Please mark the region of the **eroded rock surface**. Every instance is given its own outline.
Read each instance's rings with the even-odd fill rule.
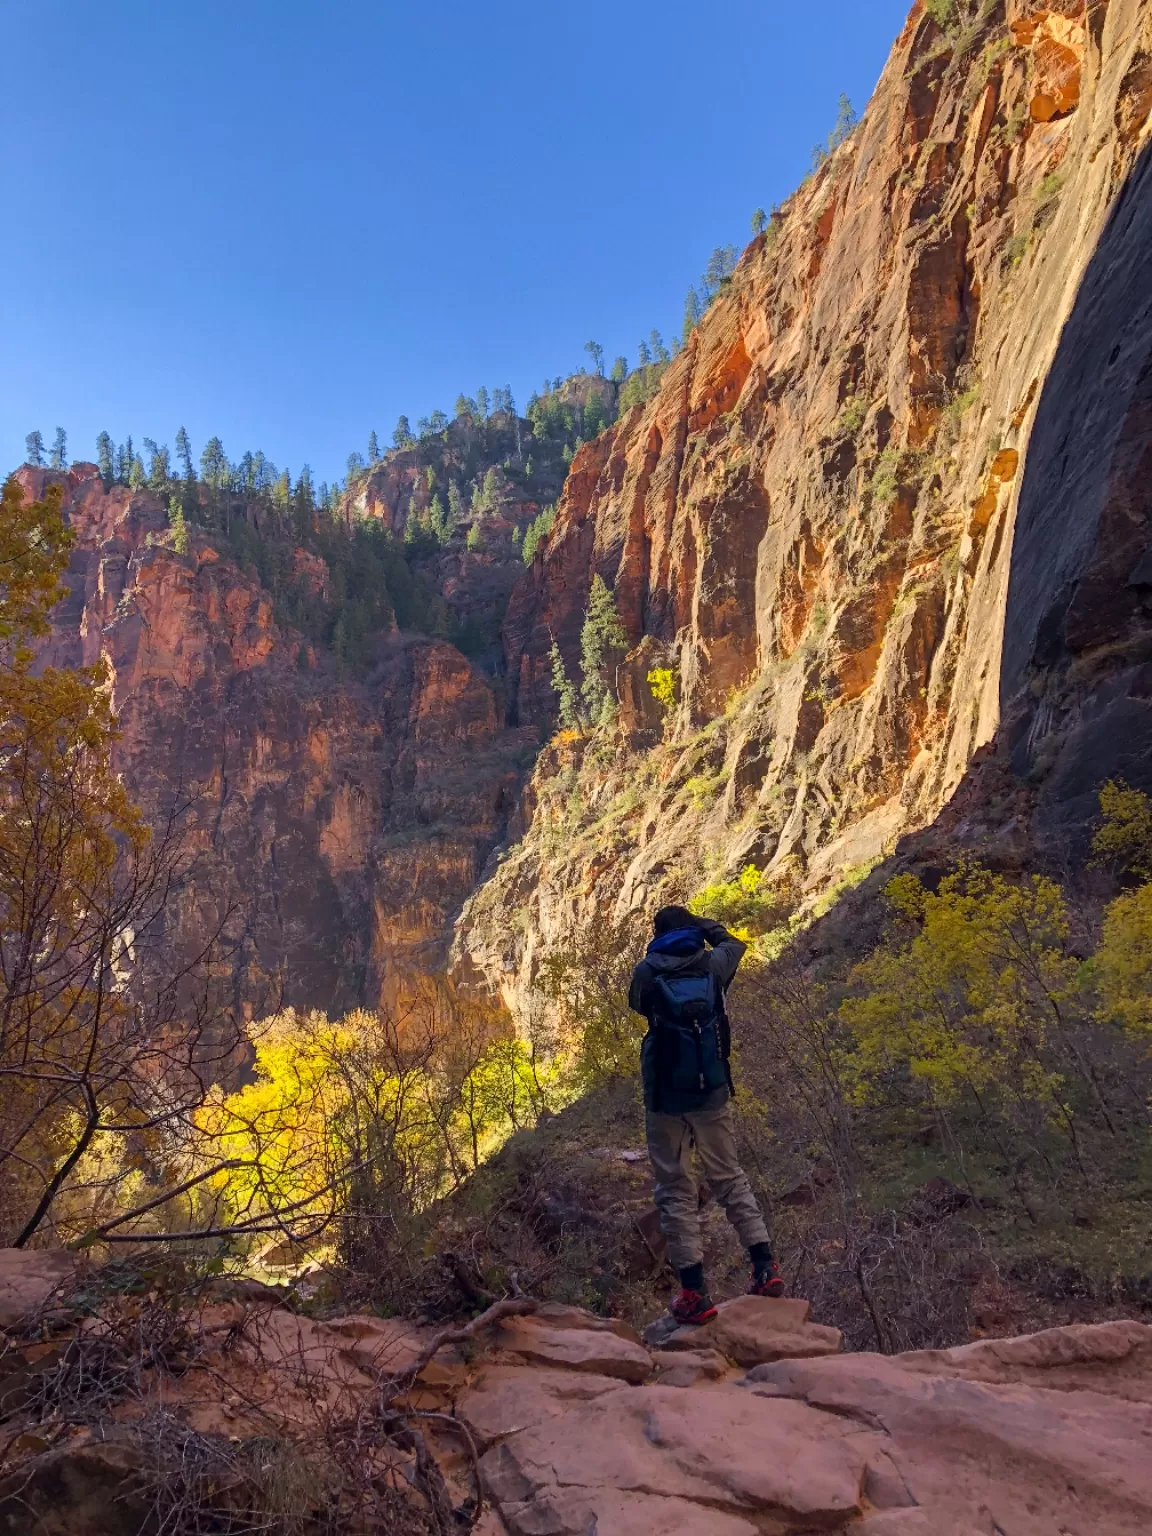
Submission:
[[[217,1446],[231,1458],[251,1442],[266,1461],[277,1438],[311,1456],[350,1432],[365,1472],[426,1511],[428,1483],[404,1444],[372,1430],[379,1415],[412,1408],[453,1519],[475,1513],[477,1470],[487,1507],[477,1528],[487,1536],[760,1536],[840,1531],[879,1536],[1136,1536],[1152,1526],[1152,1326],[1126,1321],[1052,1329],[1040,1334],[888,1357],[870,1354],[791,1358],[796,1340],[815,1331],[804,1303],[747,1298],[726,1304],[717,1329],[682,1330],[673,1350],[646,1351],[627,1327],[569,1307],[516,1303],[521,1314],[478,1325],[465,1349],[407,1321],[354,1316],[319,1322],[289,1311],[264,1287],[203,1293],[183,1320],[175,1369],[166,1372],[159,1352],[143,1365],[134,1392],[106,1399],[100,1376],[89,1377],[104,1417],[86,1417],[83,1397],[52,1395],[57,1373],[74,1391],[84,1349],[107,1363],[109,1339],[139,1339],[139,1317],[111,1294],[102,1312],[17,1326],[0,1339],[0,1415],[4,1420],[0,1530],[44,1529],[79,1536],[131,1529],[153,1497],[165,1446],[191,1446],[206,1468]],[[11,1283],[27,1294],[41,1283],[44,1255],[18,1254],[7,1267]],[[59,1404],[48,1419],[33,1410],[46,1400]]]
[[[890,852],[899,836],[931,822],[963,783],[975,753],[993,742],[1040,793],[1035,832],[1065,836],[1091,815],[1094,791],[1111,772],[1148,787],[1152,727],[1145,667],[1152,627],[1149,380],[1152,376],[1152,9],[1145,0],[1047,6],[1015,1],[956,12],[946,31],[920,3],[913,7],[861,125],[753,243],[647,405],[636,408],[575,458],[552,536],[510,600],[504,643],[521,721],[552,719],[549,649],[555,636],[573,675],[589,583],[597,572],[613,587],[632,650],[617,672],[621,714],[612,745],[559,738],[542,754],[519,816],[526,833],[466,910],[454,950],[457,975],[519,1004],[541,955],[583,924],[646,910],[751,863],[805,903]],[[655,666],[675,673],[678,702],[665,719],[645,679]]]

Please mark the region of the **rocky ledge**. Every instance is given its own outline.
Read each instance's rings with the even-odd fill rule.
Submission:
[[[60,1413],[66,1395],[51,1390],[54,1373],[75,1372],[78,1341],[110,1340],[124,1299],[79,1319],[75,1309],[99,1287],[99,1277],[79,1277],[65,1258],[5,1252],[0,1263],[5,1339],[0,1364],[0,1415],[5,1426],[0,1531],[41,1530],[66,1536],[127,1536],[150,1529],[156,1449],[149,1441],[159,1408],[204,1454],[217,1442],[233,1456],[250,1441],[266,1449],[273,1434],[302,1449],[324,1443],[336,1423],[356,1424],[363,1467],[411,1508],[415,1529],[471,1528],[490,1536],[724,1536],[846,1530],[869,1536],[1136,1536],[1152,1527],[1152,1326],[1126,1321],[1056,1328],[1032,1335],[901,1355],[841,1354],[837,1331],[809,1322],[807,1303],[743,1297],[721,1304],[716,1322],[694,1331],[655,1324],[646,1343],[626,1324],[557,1304],[504,1301],[467,1327],[434,1332],[397,1319],[357,1316],[314,1322],[257,1285],[216,1282],[184,1318],[179,1369],[160,1370],[160,1351],[137,1379],[152,1381],[96,1419]],[[48,1401],[58,1408],[32,1423],[33,1407]],[[375,1414],[388,1434],[365,1433]]]

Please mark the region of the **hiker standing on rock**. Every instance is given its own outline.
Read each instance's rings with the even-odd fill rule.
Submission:
[[[704,1280],[697,1182],[689,1162],[694,1144],[709,1186],[748,1250],[753,1267],[749,1294],[779,1297],[785,1288],[772,1256],[767,1229],[748,1180],[738,1160],[731,1111],[730,1034],[724,998],[747,946],[718,923],[696,916],[683,907],[667,906],[655,913],[653,939],[633,973],[628,996],[629,1008],[646,1018],[649,1026],[641,1047],[647,1147],[655,1177],[655,1201],[681,1289],[669,1307],[680,1323],[704,1323],[717,1314]]]

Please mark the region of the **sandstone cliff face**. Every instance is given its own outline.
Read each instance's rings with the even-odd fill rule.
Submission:
[[[25,469],[18,476],[32,496],[58,482],[77,541],[68,578],[70,595],[58,608],[44,660],[72,666],[106,660],[122,735],[116,761],[131,791],[154,820],[181,794],[193,799],[186,821],[192,868],[169,915],[169,940],[181,954],[194,954],[231,908],[220,976],[238,1013],[257,1014],[287,1003],[340,1008],[393,1000],[440,967],[452,919],[502,830],[535,732],[506,730],[495,688],[459,651],[440,641],[393,636],[363,681],[341,681],[323,656],[301,671],[299,637],[276,626],[268,593],[218,553],[211,536],[191,529],[188,554],[174,552],[160,500],[116,486],[106,492],[94,466],[79,463],[66,473]],[[312,558],[317,582],[327,579],[323,563]]]
[[[548,649],[554,634],[574,671],[582,613],[593,572],[612,585],[633,649],[619,672],[619,726],[590,740],[559,740],[542,756],[521,813],[526,833],[466,910],[455,947],[457,974],[500,988],[513,1004],[540,951],[598,911],[633,912],[753,862],[809,900],[931,820],[953,795],[979,748],[1016,753],[1014,770],[1042,781],[1049,830],[1080,815],[1109,771],[1149,781],[1149,539],[1152,347],[1149,110],[1152,105],[1152,7],[1144,0],[959,5],[949,33],[916,3],[860,127],[746,251],[734,279],[665,376],[658,396],[583,449],[572,466],[553,537],[512,596],[503,639],[520,722],[551,720]],[[662,723],[644,676],[656,664],[676,669],[680,700],[672,718]]]

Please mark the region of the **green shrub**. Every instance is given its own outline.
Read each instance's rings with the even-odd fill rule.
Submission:
[[[738,937],[747,941],[769,932],[784,920],[786,913],[779,896],[765,891],[763,872],[749,863],[732,880],[707,886],[693,896],[688,903],[689,910],[700,916],[720,922]]]

